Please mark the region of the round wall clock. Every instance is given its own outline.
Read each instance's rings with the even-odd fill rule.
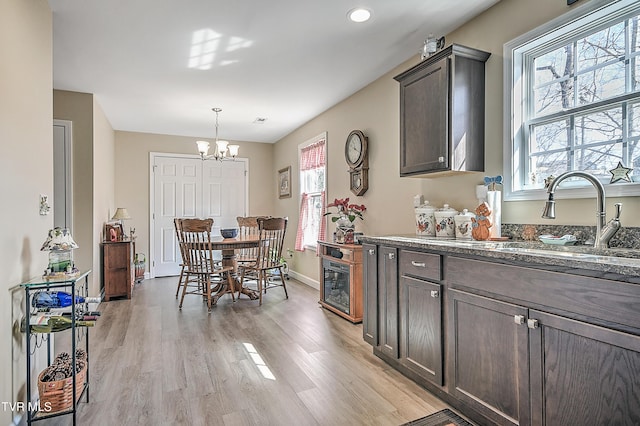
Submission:
[[[350,168],[367,167],[368,165],[368,141],[362,131],[354,130],[348,135],[345,146],[345,159]]]

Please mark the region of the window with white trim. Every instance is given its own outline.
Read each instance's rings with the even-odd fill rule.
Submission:
[[[324,217],[326,186],[326,146],[327,134],[326,132],[301,144],[298,148],[300,189],[300,213],[295,248],[299,251],[309,249],[316,250],[317,241],[324,239],[326,222]]]
[[[505,100],[505,121],[509,126],[505,139],[505,199],[538,199],[544,197],[544,181],[549,175],[556,176],[571,170],[579,170],[591,173],[608,186],[606,193],[619,196],[640,194],[640,139],[640,2],[623,0],[615,2],[595,0],[505,45]],[[634,170],[628,174],[633,182],[609,185],[612,175],[609,171],[615,168],[619,163]],[[588,182],[578,179],[562,186],[577,188],[568,197],[581,197],[587,194],[581,187],[592,187]]]

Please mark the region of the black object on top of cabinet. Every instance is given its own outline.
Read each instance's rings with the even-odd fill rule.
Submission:
[[[485,63],[490,53],[454,44],[428,58],[406,71],[394,77],[400,84],[400,176],[417,176],[436,173],[445,174],[455,172],[484,171],[484,147]]]

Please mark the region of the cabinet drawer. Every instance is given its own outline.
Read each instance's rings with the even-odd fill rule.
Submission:
[[[441,256],[436,254],[432,254],[405,250],[400,251],[400,274],[441,281]]]

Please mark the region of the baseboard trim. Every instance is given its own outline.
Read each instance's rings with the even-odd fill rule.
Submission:
[[[319,291],[320,287],[320,286],[319,282],[311,278],[290,269],[289,273],[290,277],[295,279]]]

